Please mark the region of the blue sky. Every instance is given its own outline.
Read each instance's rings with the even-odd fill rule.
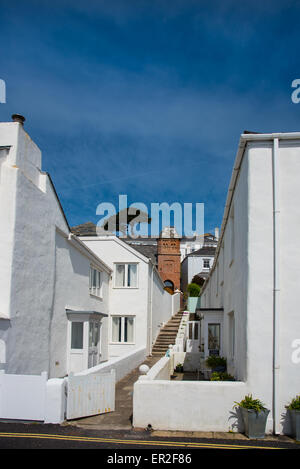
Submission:
[[[9,121],[13,112],[26,116],[25,128],[43,152],[43,169],[50,172],[70,225],[91,221],[97,222],[96,207],[100,202],[111,202],[117,205],[119,194],[127,194],[129,203],[142,202],[150,207],[151,202],[205,203],[205,230],[210,231],[221,224],[227,191],[239,138],[244,129],[263,132],[282,131],[299,131],[300,106],[291,102],[291,81],[300,77],[299,32],[300,2],[286,0],[258,2],[182,0],[90,0],[14,1],[0,0],[0,78],[6,80],[7,102],[0,105],[0,121]]]

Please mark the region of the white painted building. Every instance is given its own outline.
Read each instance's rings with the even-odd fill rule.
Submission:
[[[82,236],[80,240],[112,269],[112,281],[110,295],[109,345],[109,357],[121,356],[141,347],[146,347],[147,353],[151,353],[152,347],[163,324],[167,322],[180,308],[180,293],[170,294],[164,289],[164,285],[155,265],[150,258],[145,256],[130,245],[114,235],[106,236]]]
[[[187,238],[185,237],[181,238],[180,246],[181,256],[181,263],[185,258],[186,256],[200,249],[205,246],[208,247],[212,247],[216,248],[218,242],[219,234],[219,230],[216,226],[214,235],[210,233],[206,233],[202,235],[196,235],[192,238]]]
[[[199,276],[204,282],[208,276],[208,275],[213,264],[216,248],[215,246],[209,246],[205,245],[197,250],[190,253],[185,257],[181,263],[181,290],[186,293],[188,284],[192,282],[195,275]]]
[[[216,338],[223,355],[227,357],[229,371],[239,380],[246,383],[247,391],[263,401],[271,411],[269,416],[268,427],[277,432],[284,432],[289,426],[285,406],[299,392],[300,378],[300,363],[295,357],[296,347],[300,343],[299,287],[300,263],[300,210],[298,202],[300,191],[299,181],[300,173],[300,133],[283,134],[243,134],[240,139],[239,146],[228,193],[218,249],[212,270],[202,292],[201,305],[208,312],[202,311],[207,330],[214,323]],[[209,319],[213,311],[209,308],[223,308],[222,317]]]
[[[41,170],[41,152],[25,131],[21,122],[0,123],[0,126],[0,324],[0,366],[6,373],[29,374],[39,374],[45,370],[50,377],[61,377],[72,371],[80,371],[108,359],[107,341],[109,288],[111,269],[84,245],[76,236],[72,235],[62,209],[50,176]]]

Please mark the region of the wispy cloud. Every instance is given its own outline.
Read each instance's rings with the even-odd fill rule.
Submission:
[[[232,166],[240,133],[245,129],[258,131],[299,130],[299,109],[290,102],[290,82],[298,75],[299,59],[294,49],[298,39],[297,1],[252,2],[246,5],[241,2],[216,0],[210,4],[197,0],[107,1],[57,0],[41,2],[30,0],[16,10],[8,1],[0,0],[3,7],[0,22],[1,33],[0,77],[7,83],[7,104],[0,106],[0,120],[7,120],[14,111],[26,115],[26,129],[42,149],[44,168],[51,172],[71,225],[95,217],[96,206],[102,201],[115,201],[119,193],[127,193],[131,201],[149,202],[156,201],[205,202],[209,227],[220,223]]]

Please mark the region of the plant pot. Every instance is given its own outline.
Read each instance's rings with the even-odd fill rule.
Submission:
[[[263,439],[265,436],[265,431],[267,418],[270,411],[268,410],[257,412],[254,410],[240,407],[242,414],[245,428],[245,432],[246,436],[250,439]]]
[[[292,432],[293,437],[296,439],[296,441],[300,441],[300,410],[296,410],[290,409],[289,410],[291,416]]]

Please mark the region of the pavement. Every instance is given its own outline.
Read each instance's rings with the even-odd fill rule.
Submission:
[[[61,426],[101,432],[112,432],[114,433],[119,431],[128,433],[142,436],[146,429],[132,429],[133,400],[133,387],[140,375],[139,366],[130,373],[117,383],[116,388],[116,404],[115,411],[108,413],[64,422]],[[147,434],[153,438],[162,438],[181,439],[215,441],[226,441],[230,444],[230,440],[237,442],[249,441],[248,437],[241,433],[233,432],[203,432],[195,431],[191,432],[181,431],[171,431],[153,430]],[[277,436],[273,435],[266,435],[263,441],[275,444],[290,444],[296,442],[291,438],[284,435]],[[161,357],[157,356],[147,357],[143,363],[147,365],[151,368]],[[175,380],[190,379],[195,379],[195,373],[191,376],[186,376],[182,373],[177,373]]]

